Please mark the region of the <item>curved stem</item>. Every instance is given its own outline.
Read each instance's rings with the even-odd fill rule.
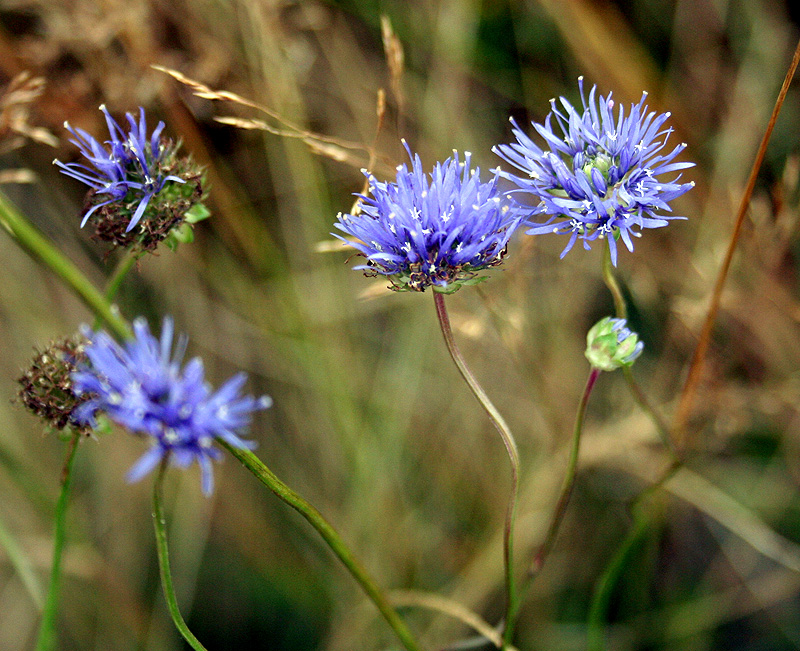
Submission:
[[[592,367],[577,412],[569,458],[565,475],[550,525],[544,540],[531,565],[529,572],[532,577],[539,572],[551,550],[555,540],[574,486],[578,461],[580,442],[586,410],[591,393],[601,370]]]
[[[24,250],[41,262],[65,282],[97,317],[105,321],[118,337],[124,339],[131,336],[130,328],[105,298],[72,262],[64,256],[34,227],[27,220],[9,200],[0,191],[0,225],[4,227]]]
[[[488,415],[493,424],[500,434],[511,464],[512,486],[506,512],[504,531],[504,555],[506,590],[506,622],[503,638],[503,649],[509,645],[512,637],[516,614],[518,607],[516,591],[516,584],[513,567],[513,542],[519,479],[520,460],[516,442],[505,420],[493,404],[466,364],[454,340],[443,293],[434,292],[436,311],[447,348],[462,377]]]
[[[669,429],[663,420],[653,407],[636,381],[630,367],[623,367],[623,373],[634,400],[651,420],[655,426],[663,443],[674,458],[675,452],[670,435]],[[603,279],[613,298],[617,318],[627,319],[627,307],[622,290],[615,276],[610,256],[610,248],[606,240],[604,247],[604,253],[602,269]]]
[[[53,558],[47,595],[38,634],[35,651],[53,651],[56,641],[55,626],[61,584],[63,551],[66,535],[66,516],[72,480],[72,470],[80,436],[79,434],[72,434],[62,472],[62,484],[55,515]]]
[[[180,612],[174,590],[169,563],[168,541],[161,492],[168,460],[166,456],[162,461],[154,485],[152,503],[155,534],[161,581],[164,595],[171,617],[177,629],[189,645],[196,651],[206,651],[205,647],[201,644],[188,628]]]
[[[285,484],[257,457],[249,450],[234,447],[219,438],[218,442],[236,458],[260,481],[278,497],[301,514],[318,532],[372,601],[392,628],[398,638],[408,651],[422,651],[420,647],[403,621],[391,605],[387,597],[367,571],[355,557],[336,530],[327,521],[318,510]]]
[[[799,40],[776,101],[768,124],[753,163],[747,183],[739,207],[727,251],[715,283],[708,309],[698,341],[690,363],[686,381],[682,391],[674,421],[674,435],[678,448],[683,448],[686,428],[695,394],[699,385],[702,374],[705,357],[720,304],[722,293],[728,274],[757,178],[767,150],[767,146],[792,79],[800,61],[800,42]]]

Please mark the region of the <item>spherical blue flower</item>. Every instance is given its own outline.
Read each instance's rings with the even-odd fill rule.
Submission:
[[[104,105],[99,107],[105,116],[110,135],[106,148],[85,130],[73,127],[65,122],[65,128],[75,137],[69,141],[78,147],[89,164],[54,162],[65,174],[93,188],[91,206],[84,215],[81,224],[82,228],[94,212],[106,205],[117,202],[136,206],[125,231],[130,232],[140,221],[152,197],[160,192],[168,182],[185,183],[183,178],[165,172],[163,163],[176,149],[161,142],[160,136],[165,126],[161,121],[148,138],[144,109],[140,107],[138,122],[130,112],[126,114],[130,129],[126,134],[121,126],[113,119]]]
[[[448,293],[455,291],[463,284],[473,284],[483,279],[477,272],[501,263],[509,239],[521,220],[508,209],[497,186],[497,174],[487,183],[481,183],[479,169],[470,169],[471,153],[465,152],[463,162],[457,152],[443,163],[437,163],[429,176],[424,173],[419,156],[412,154],[407,144],[402,141],[413,163],[410,171],[405,163],[397,167],[396,182],[380,182],[371,173],[364,171],[369,183],[370,196],[360,195],[360,213],[339,214],[335,227],[357,239],[352,240],[333,234],[356,248],[368,261],[356,267],[371,275],[387,275],[395,290],[423,291],[430,286],[436,291]]]
[[[552,110],[543,124],[531,123],[545,142],[544,149],[538,145],[511,119],[517,143],[496,146],[493,151],[526,175],[501,173],[519,187],[512,192],[532,194],[538,203],[529,213],[527,234],[558,233],[571,235],[561,257],[571,249],[577,239],[581,239],[587,250],[592,240],[607,238],[613,264],[617,259],[616,239],[620,237],[629,251],[634,251],[631,236],[640,236],[642,228],[655,228],[667,225],[669,219],[684,219],[656,213],[670,212],[669,201],[688,191],[694,183],[680,183],[681,174],[668,180],[657,177],[694,166],[689,162],[672,162],[687,145],[680,144],[671,150],[665,150],[672,128],[664,126],[671,113],[658,115],[645,104],[647,93],[626,113],[622,105],[614,116],[612,95],[596,97],[595,85],[586,99],[581,76],[579,86],[583,108],[580,112],[565,98],[560,98],[561,108],[551,99]],[[540,215],[546,216],[544,223],[529,221]]]
[[[103,331],[84,333],[89,341],[85,348],[89,363],[79,368],[72,376],[75,394],[90,397],[75,410],[75,421],[96,427],[95,415],[103,411],[111,420],[135,433],[151,437],[152,446],[128,472],[128,481],[140,480],[167,456],[174,465],[186,467],[196,460],[201,468],[203,493],[210,494],[213,487],[211,459],[218,459],[222,454],[213,445],[214,438],[219,438],[235,447],[252,449],[256,443],[241,439],[237,433],[249,425],[252,412],[269,407],[272,401],[267,397],[240,396],[240,391],[247,377],[242,373],[234,376],[215,392],[204,382],[203,363],[196,357],[180,368],[187,342],[184,336],[179,338],[176,351],[172,354],[173,324],[171,319],[164,318],[160,341],[152,335],[145,320],[141,317],[133,322],[135,338],[121,346]]]

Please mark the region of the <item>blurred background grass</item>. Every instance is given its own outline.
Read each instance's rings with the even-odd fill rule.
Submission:
[[[271,394],[276,404],[251,429],[265,463],[326,513],[384,586],[435,591],[469,606],[494,624],[502,614],[501,524],[508,487],[508,464],[499,440],[447,357],[429,295],[395,294],[350,269],[345,249],[322,252],[337,211],[347,211],[363,183],[361,163],[345,164],[314,154],[302,141],[216,124],[213,115],[264,116],[200,99],[150,65],[168,65],[215,88],[235,91],[316,132],[369,145],[376,135],[376,91],[386,88],[389,106],[376,148],[385,163],[401,162],[403,135],[429,167],[455,149],[470,150],[485,170],[498,164],[489,147],[511,139],[507,118],[543,120],[553,96],[575,97],[578,74],[628,104],[648,89],[652,107],[670,112],[697,187],[672,206],[690,219],[644,235],[633,255],[622,253],[619,274],[631,301],[632,323],[647,343],[635,374],[664,417],[670,420],[733,223],[737,202],[798,35],[794,3],[762,0],[583,0],[255,1],[0,0],[0,73],[5,83],[24,69],[46,78],[47,87],[29,119],[63,139],[56,150],[34,142],[2,155],[1,169],[28,168],[37,180],[3,187],[28,216],[100,286],[116,262],[77,225],[84,188],[58,174],[51,159],[72,160],[62,121],[102,136],[101,102],[118,116],[141,105],[208,168],[213,218],[196,227],[196,243],[146,258],[125,283],[118,303],[128,317],[173,315],[217,385],[237,369],[249,371],[251,391]],[[608,645],[615,650],[779,650],[800,648],[800,416],[800,304],[797,272],[800,97],[794,84],[778,122],[725,292],[702,386],[691,419],[691,462],[664,490],[663,515],[632,554],[612,599]],[[230,461],[217,467],[216,494],[202,498],[197,470],[170,476],[172,558],[179,599],[190,626],[208,648],[347,651],[397,648],[390,632],[309,526]],[[449,299],[456,335],[466,356],[518,436],[523,462],[518,558],[541,541],[563,470],[567,439],[588,368],[582,354],[586,329],[614,307],[600,277],[601,250],[576,250],[559,262],[564,239],[519,237],[490,282]],[[143,450],[143,441],[119,432],[81,445],[71,509],[59,649],[182,649],[161,599],[150,518],[149,483],[126,485],[123,474]],[[591,401],[578,481],[561,535],[521,614],[516,643],[521,650],[584,649],[586,612],[595,583],[631,525],[629,501],[658,477],[666,462],[654,429],[629,398],[622,376],[604,374]],[[0,399],[0,526],[17,540],[42,582],[49,568],[52,520],[64,447],[20,407]],[[0,235],[0,395],[14,396],[15,379],[38,347],[91,319],[84,307],[4,236]],[[4,551],[0,551],[0,649],[30,649],[39,612]],[[470,634],[462,623],[416,608],[405,614],[430,649]],[[402,76],[391,75],[381,38],[381,16],[387,16],[405,52]]]

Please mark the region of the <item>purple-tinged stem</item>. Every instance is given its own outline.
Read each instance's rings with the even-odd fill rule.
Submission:
[[[447,348],[458,370],[500,434],[511,464],[511,475],[512,485],[506,513],[504,532],[504,556],[506,591],[506,622],[503,638],[503,649],[507,648],[513,635],[513,628],[515,616],[518,607],[513,566],[513,539],[518,491],[520,461],[516,442],[505,420],[491,401],[468,367],[455,342],[445,304],[444,294],[433,291],[437,315]]]

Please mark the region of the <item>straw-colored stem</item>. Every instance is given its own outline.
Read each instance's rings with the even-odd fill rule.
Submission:
[[[201,644],[188,628],[180,612],[174,590],[169,562],[168,542],[165,519],[161,495],[164,477],[168,460],[166,456],[160,465],[153,489],[152,505],[154,526],[161,581],[164,595],[170,614],[176,628],[189,645],[196,651],[206,651],[205,647]]]
[[[702,375],[705,357],[709,346],[713,328],[719,308],[722,294],[750,201],[775,123],[800,60],[800,42],[799,40],[776,101],[768,124],[756,155],[738,210],[734,227],[725,256],[717,277],[699,339],[691,360],[685,384],[683,388],[675,417],[673,430],[677,448],[682,449],[685,444],[686,428],[690,415],[692,406]]]
[[[504,553],[506,596],[506,622],[503,637],[503,649],[507,648],[512,639],[516,613],[518,608],[514,570],[513,542],[518,492],[520,460],[516,442],[505,420],[491,401],[466,364],[454,340],[448,314],[446,308],[444,294],[434,291],[436,311],[447,348],[457,368],[472,392],[486,412],[499,433],[508,454],[511,466],[511,478],[512,484],[506,514],[504,529]]]
[[[252,474],[284,502],[299,512],[318,532],[382,614],[406,649],[410,651],[423,651],[382,590],[360,562],[355,557],[336,530],[328,522],[317,509],[284,483],[259,459],[251,451],[231,446],[223,440],[217,441],[244,465]]]

